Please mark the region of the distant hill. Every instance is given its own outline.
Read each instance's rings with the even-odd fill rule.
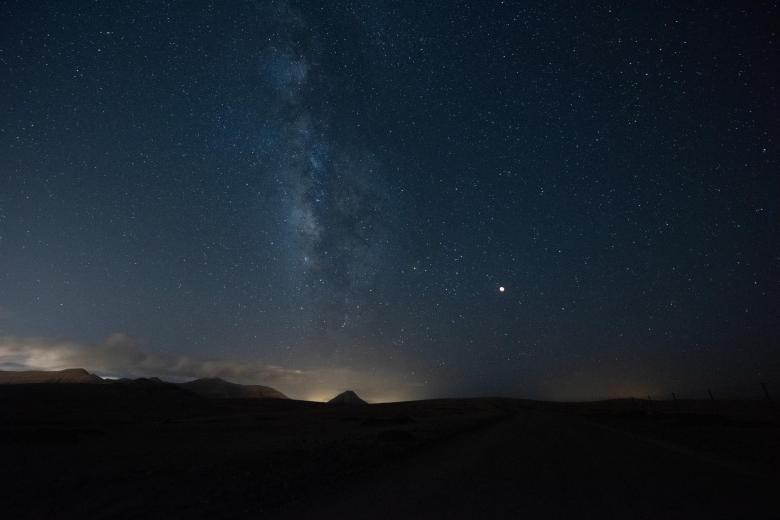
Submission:
[[[136,386],[156,386],[173,385],[163,381],[156,377],[151,377],[149,378],[143,377],[134,379],[126,378],[121,378],[113,382],[121,384]]]
[[[258,385],[244,385],[233,383],[217,378],[205,378],[179,384],[179,387],[204,397],[215,398],[241,398],[264,399],[289,399],[284,394],[270,387]]]
[[[68,384],[72,383],[117,385],[136,388],[169,387],[179,388],[200,396],[210,398],[286,399],[289,399],[284,394],[270,387],[258,385],[244,385],[233,383],[217,378],[205,378],[177,384],[163,381],[156,377],[131,379],[123,378],[115,380],[104,379],[81,368],[56,371],[0,371],[0,385],[7,384]]]
[[[344,405],[364,405],[369,404],[362,399],[354,392],[350,390],[347,390],[328,401],[329,404]]]
[[[103,379],[81,368],[75,368],[56,371],[0,371],[0,384],[44,384],[67,383],[93,384],[106,383]]]

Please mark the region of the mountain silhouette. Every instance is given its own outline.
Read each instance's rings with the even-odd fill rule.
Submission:
[[[368,403],[362,399],[353,391],[347,390],[328,401],[329,404],[344,405],[364,405]]]
[[[283,399],[289,398],[274,388],[258,385],[244,385],[233,383],[217,378],[205,378],[177,384],[163,381],[156,377],[145,377],[133,379],[125,378],[115,379],[104,379],[81,368],[76,368],[57,371],[0,371],[0,385],[27,384],[105,384],[111,386],[117,385],[136,388],[141,387],[177,387],[203,397],[212,398]]]
[[[87,384],[104,383],[105,381],[98,376],[90,373],[86,370],[82,368],[74,368],[57,371],[0,371],[0,384],[41,384],[74,383]]]
[[[212,398],[234,398],[271,399],[289,399],[284,394],[270,387],[258,385],[243,385],[229,382],[219,378],[203,378],[177,385],[181,388],[202,396]]]

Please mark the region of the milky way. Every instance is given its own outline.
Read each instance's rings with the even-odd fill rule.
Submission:
[[[329,120],[327,107],[319,103],[328,84],[339,81],[338,74],[325,70],[318,55],[316,37],[304,32],[308,29],[301,17],[285,9],[271,20],[279,23],[275,30],[286,36],[260,52],[261,82],[266,85],[270,94],[267,105],[258,110],[257,117],[271,122],[271,129],[277,137],[276,142],[260,151],[267,160],[258,167],[258,175],[273,178],[276,186],[270,195],[279,197],[279,216],[288,250],[287,262],[291,287],[299,296],[299,318],[309,333],[314,330],[320,342],[337,329],[349,329],[370,314],[365,295],[371,292],[376,272],[387,267],[383,264],[384,252],[388,247],[388,223],[392,218],[387,189],[390,185],[384,177],[382,168],[367,148],[345,141],[340,129]]]

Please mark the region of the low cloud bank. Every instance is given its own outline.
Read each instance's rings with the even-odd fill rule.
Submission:
[[[273,387],[294,398],[316,400],[324,400],[346,389],[354,389],[371,401],[388,401],[415,398],[416,385],[392,374],[368,373],[348,368],[326,367],[309,370],[294,369],[252,361],[218,360],[203,360],[184,355],[168,355],[148,352],[133,338],[123,333],[114,333],[100,343],[84,343],[38,338],[0,337],[0,370],[59,370],[67,368],[84,368],[101,376],[146,377],[154,376],[173,381],[180,381],[204,377],[215,377],[246,384],[261,384]]]

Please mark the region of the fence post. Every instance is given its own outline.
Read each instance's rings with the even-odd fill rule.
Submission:
[[[770,403],[772,403],[773,402],[771,398],[765,383],[762,382],[761,384],[766,400]]]
[[[776,421],[780,421],[780,413],[777,408],[769,393],[765,383],[762,382],[761,384],[763,391],[765,397],[769,405],[773,415]]]

